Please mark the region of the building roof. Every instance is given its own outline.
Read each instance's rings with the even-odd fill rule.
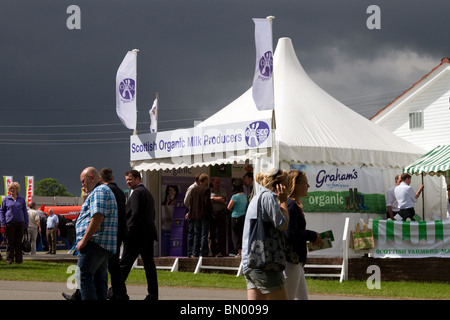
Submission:
[[[428,73],[422,77],[419,81],[415,82],[411,87],[404,91],[401,95],[396,98],[382,109],[378,111],[375,115],[370,118],[370,120],[372,120],[383,113],[388,109],[395,103],[405,96],[410,92],[421,84],[433,78],[432,75],[443,66],[446,64],[450,64],[450,57],[445,57],[441,59],[441,63],[434,68]]]

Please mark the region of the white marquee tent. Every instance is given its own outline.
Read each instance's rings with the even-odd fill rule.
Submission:
[[[295,53],[291,40],[287,38],[280,38],[274,56],[274,87],[275,107],[276,141],[279,146],[280,161],[285,163],[298,162],[302,163],[363,164],[368,166],[398,168],[408,164],[424,154],[424,150],[402,139],[353,111],[335,99],[318,86],[303,69]],[[243,95],[209,118],[202,122],[199,126],[209,126],[267,117],[271,117],[271,111],[258,111],[253,101],[250,87]]]
[[[131,166],[138,171],[151,171],[165,169],[181,168],[187,165],[193,167],[237,162],[242,163],[248,159],[253,164],[256,172],[263,171],[268,167],[280,167],[288,170],[292,163],[312,164],[353,165],[383,168],[383,179],[386,189],[392,185],[394,175],[401,172],[403,167],[414,161],[426,151],[404,140],[353,111],[332,97],[317,85],[302,68],[289,38],[280,38],[274,56],[274,89],[275,111],[258,111],[253,101],[251,88],[234,101],[198,125],[198,127],[210,127],[257,119],[271,118],[275,129],[274,141],[270,155],[250,151],[221,158],[216,158],[210,162],[198,161],[187,164],[181,163],[176,164],[169,158],[132,161]],[[307,216],[308,228],[319,232],[327,230],[332,226],[336,228],[335,235],[336,240],[341,239],[345,217],[345,213],[314,213]],[[340,255],[342,248],[338,240],[334,249],[322,250],[331,252],[326,255]],[[358,219],[362,216],[357,212],[354,217]]]

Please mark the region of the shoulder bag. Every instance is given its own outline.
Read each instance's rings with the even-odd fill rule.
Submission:
[[[264,222],[262,218],[262,210],[261,201],[263,193],[259,197],[257,207],[257,219],[250,219],[249,245],[247,266],[252,269],[259,269],[265,271],[283,271],[285,267],[286,256],[285,247],[285,236],[283,232],[274,227],[272,221]]]
[[[29,238],[27,228],[25,228],[24,233],[23,240],[22,238],[21,250],[26,253],[32,252],[31,251],[31,241],[30,243]]]

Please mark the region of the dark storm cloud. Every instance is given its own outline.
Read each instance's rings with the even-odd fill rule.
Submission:
[[[0,2],[0,98],[0,145],[4,154],[0,175],[11,175],[21,183],[24,175],[35,175],[38,180],[47,177],[55,177],[76,195],[79,191],[79,172],[89,164],[98,167],[111,166],[116,172],[116,180],[124,187],[122,173],[129,168],[129,149],[127,140],[131,132],[121,124],[115,112],[115,81],[116,71],[127,51],[138,47],[138,132],[147,132],[149,124],[148,112],[157,91],[160,95],[159,130],[193,126],[193,120],[203,120],[237,98],[251,86],[255,60],[253,17],[275,16],[273,31],[274,46],[280,37],[290,37],[303,67],[323,89],[368,117],[438,64],[442,57],[450,55],[447,39],[449,2],[443,1],[387,1],[321,0],[313,1],[233,0],[211,1],[204,0],[142,1],[81,0],[76,2],[49,0],[31,1],[16,0]],[[381,30],[370,30],[366,27],[367,7],[373,4],[381,7]],[[65,24],[70,15],[65,11],[73,3],[81,8],[81,30],[69,30]]]

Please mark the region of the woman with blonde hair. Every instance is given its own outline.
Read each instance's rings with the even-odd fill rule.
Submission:
[[[2,228],[5,228],[7,243],[7,247],[6,264],[10,264],[14,262],[19,263],[23,263],[23,253],[21,249],[21,245],[23,238],[25,228],[28,228],[28,213],[25,199],[17,193],[20,191],[20,185],[16,182],[12,182],[7,189],[9,193],[8,196],[3,199],[0,209],[0,224]]]
[[[286,234],[286,245],[287,249],[285,274],[287,294],[289,300],[307,300],[308,296],[303,266],[306,262],[307,254],[306,242],[309,241],[319,245],[322,241],[318,233],[314,231],[306,230],[306,220],[303,211],[303,206],[301,198],[307,196],[309,185],[305,172],[293,169],[288,172],[288,193],[289,197],[287,201],[287,205],[289,214],[289,222]]]
[[[243,271],[247,284],[247,296],[249,300],[283,300],[287,299],[283,272],[285,264],[285,239],[284,232],[288,226],[289,218],[287,208],[287,193],[286,189],[287,179],[287,172],[280,169],[272,169],[264,173],[258,173],[255,180],[260,186],[260,190],[253,198],[248,207],[245,220],[242,242],[242,255]],[[251,243],[250,239],[251,227],[257,219],[258,213],[258,202],[261,207],[260,213],[265,227],[265,235],[264,250],[272,249],[273,256],[271,256],[270,267],[260,268],[253,266],[250,262],[249,256]]]

